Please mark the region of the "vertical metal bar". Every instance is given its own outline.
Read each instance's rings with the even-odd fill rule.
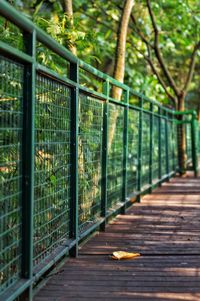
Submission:
[[[183,170],[183,165],[187,165],[183,162],[182,145],[182,139],[184,139],[184,152],[186,152],[186,134],[184,121],[185,121],[184,115],[180,115],[177,117],[178,121],[179,121],[177,131],[178,129],[178,166],[178,171],[180,175],[182,175],[184,174],[186,170],[185,170]],[[184,166],[184,169],[187,167],[185,166]],[[185,157],[184,162],[186,159]]]
[[[191,135],[192,151],[192,163],[194,172],[194,176],[197,177],[198,175],[198,156],[197,145],[198,125],[198,121],[196,119],[195,115],[192,116],[191,127]]]
[[[177,171],[180,175],[182,174],[181,171],[181,165],[180,150],[180,145],[181,137],[180,139],[181,131],[181,123],[180,125],[181,121],[180,120],[181,116],[177,116],[176,119],[177,117],[177,124],[176,128],[177,134]]]
[[[186,169],[187,167],[187,161],[191,158],[188,158],[189,150],[188,145],[189,147],[188,142],[188,137],[189,139],[188,134],[188,126],[191,126],[192,129],[192,121],[191,124],[187,123],[183,125],[185,129],[185,133],[186,147],[185,151],[186,159]]]
[[[78,109],[79,111],[79,89],[78,84],[76,87],[71,89],[71,148],[70,146],[71,152],[70,151],[71,159],[71,178],[70,176],[71,181],[70,185],[71,189],[70,195],[71,195],[70,218],[70,238],[75,240],[75,244],[70,250],[69,252],[72,257],[78,257],[78,140],[79,114]],[[70,63],[70,79],[79,84],[79,65],[75,63]]]
[[[173,118],[172,123],[173,138],[173,169],[175,173],[176,171],[176,149],[175,151],[176,146],[176,142],[175,138],[176,138],[175,132],[177,130],[173,127],[175,126],[174,120]]]
[[[169,175],[169,146],[168,127],[169,118],[167,113],[166,112],[165,127],[165,140],[166,156],[166,172],[168,178]]]
[[[128,106],[124,108],[124,122],[123,141],[123,182],[122,197],[122,201],[124,204],[124,205],[121,210],[121,214],[125,214],[126,207],[127,193],[127,168],[128,150],[128,116],[129,110]],[[128,105],[129,101],[129,90],[125,91],[125,101]]]
[[[162,177],[162,146],[161,141],[162,143],[161,134],[162,136],[161,125],[161,109],[159,106],[158,110],[159,118],[159,126],[158,131],[159,131],[158,135],[159,134],[158,150],[159,154],[158,152],[159,160],[159,180],[161,181]],[[160,183],[161,186],[161,182]]]
[[[154,120],[153,111],[154,107],[152,103],[150,103],[150,113],[151,111],[150,116],[150,139],[149,152],[150,150],[149,159],[149,184],[150,186],[149,191],[150,193],[152,192],[152,188],[153,172],[152,168],[153,160],[153,118]]]
[[[23,121],[23,127],[22,162],[22,175],[23,173],[22,182],[22,277],[25,278],[32,279],[33,271],[33,226],[34,204],[34,128],[35,106],[35,69],[36,47],[36,34],[34,30],[33,33],[24,33],[24,41],[27,53],[33,57],[34,61],[32,64],[26,64],[24,67],[24,88],[23,111],[24,116]],[[28,300],[32,300],[32,286],[31,284],[28,290],[25,294],[28,298]]]
[[[104,101],[103,114],[103,123],[102,142],[102,173],[101,192],[101,215],[104,219],[103,223],[99,226],[101,231],[105,231],[106,226],[107,206],[107,175],[108,155],[108,148],[107,150],[108,142],[108,104],[109,98],[110,84],[108,80],[104,82],[103,87],[103,92],[106,96],[107,98],[105,102]]]
[[[196,140],[197,146],[197,160],[199,157],[199,150],[200,152],[199,145],[199,141],[200,143],[199,138],[199,132],[200,134],[199,127],[199,121],[197,118],[197,129],[196,127],[197,135],[197,142]],[[197,162],[198,164],[198,161]]]
[[[138,183],[137,188],[139,195],[137,197],[137,201],[140,202],[141,198],[140,191],[141,193],[141,181],[142,163],[142,136],[143,116],[143,98],[141,98],[140,101],[140,107],[141,109],[139,113],[139,127],[138,144]]]

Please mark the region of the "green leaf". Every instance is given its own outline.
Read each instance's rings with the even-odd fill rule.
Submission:
[[[50,178],[51,183],[55,186],[57,182],[57,179],[55,175],[51,175]]]

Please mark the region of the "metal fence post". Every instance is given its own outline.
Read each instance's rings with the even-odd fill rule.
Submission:
[[[24,40],[26,52],[33,57],[33,64],[25,64],[24,69],[24,85],[23,89],[24,93],[23,106],[24,113],[23,124],[22,162],[22,232],[22,278],[32,279],[33,271],[33,226],[34,204],[34,133],[35,101],[35,69],[36,47],[36,34],[34,30],[32,33],[24,33]],[[24,294],[24,298],[28,297],[28,300],[32,300],[32,283]]]
[[[154,120],[153,115],[153,111],[154,107],[152,103],[150,103],[150,146],[149,163],[149,184],[150,186],[149,191],[151,194],[152,190],[153,173],[152,164],[153,166],[153,122]]]
[[[176,144],[177,146],[176,140],[176,136],[175,134],[176,130],[174,120],[172,120],[172,124],[173,138],[173,169],[175,173],[176,171],[176,166],[177,168],[176,159]]]
[[[138,183],[137,188],[139,195],[137,197],[137,201],[140,202],[141,198],[141,194],[140,196],[141,190],[141,183],[142,163],[142,131],[142,127],[143,121],[142,123],[143,115],[143,98],[140,98],[140,102],[139,121],[139,127],[138,144]]]
[[[127,168],[128,150],[128,117],[129,109],[127,105],[124,109],[124,122],[123,141],[123,182],[122,197],[122,201],[124,204],[124,205],[121,210],[121,213],[124,214],[126,209],[127,191]],[[129,102],[129,90],[125,91],[125,103],[128,104]]]
[[[198,144],[197,146],[198,138],[197,139],[198,131],[198,120],[197,122],[196,117],[193,113],[191,123],[191,134],[192,152],[192,163],[195,177],[199,176],[198,175],[198,149],[197,151]]]
[[[108,104],[109,98],[110,84],[108,80],[104,82],[103,87],[103,92],[106,96],[107,98],[105,102],[104,101],[103,114],[103,123],[102,142],[102,172],[101,191],[101,215],[104,219],[104,220],[100,226],[100,231],[105,231],[106,224],[107,208],[107,175],[108,155],[108,148],[107,150],[108,142]]]
[[[168,115],[166,112],[165,127],[165,140],[166,156],[166,165],[167,181],[169,178],[169,141],[168,137],[169,139],[168,134]]]
[[[159,134],[158,139],[159,139],[158,144],[158,150],[159,154],[158,152],[159,160],[159,171],[158,169],[159,177],[159,184],[161,187],[162,171],[162,148],[161,141],[162,143],[161,136],[162,133],[161,128],[161,110],[159,106],[158,110],[159,118],[159,125],[158,132],[159,130],[158,136]]]
[[[70,195],[71,195],[70,218],[70,238],[75,240],[75,244],[70,250],[69,254],[73,257],[78,257],[78,140],[79,114],[78,109],[79,111],[79,90],[78,86],[79,82],[79,67],[78,63],[70,63],[70,79],[77,83],[76,87],[71,89],[71,153],[71,181],[70,185],[71,189]]]

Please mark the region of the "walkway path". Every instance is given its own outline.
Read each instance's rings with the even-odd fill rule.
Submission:
[[[175,178],[154,191],[151,195],[145,196],[140,204],[136,204],[129,209],[125,215],[119,215],[107,228],[106,232],[98,234],[83,246],[78,259],[70,259],[61,269],[59,273],[51,278],[35,297],[33,301],[93,301],[144,300],[159,301],[200,300],[200,178],[194,179],[189,173],[183,178]],[[117,250],[122,250],[142,253],[141,257],[135,259],[123,261],[116,261],[109,258],[110,254]]]

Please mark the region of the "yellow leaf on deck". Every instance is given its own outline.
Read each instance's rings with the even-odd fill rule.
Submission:
[[[140,253],[131,253],[123,251],[115,251],[117,252],[113,252],[112,260],[113,259],[119,260],[124,259],[131,259],[137,257],[141,256],[140,255]]]

